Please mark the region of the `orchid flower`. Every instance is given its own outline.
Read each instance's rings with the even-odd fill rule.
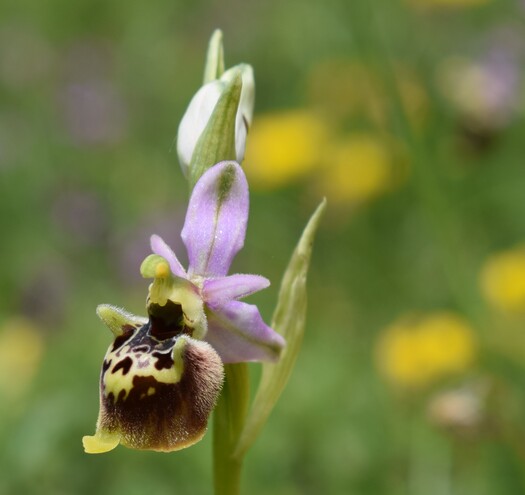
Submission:
[[[194,187],[181,236],[188,252],[189,266],[185,271],[174,252],[155,234],[151,239],[152,254],[141,265],[141,275],[153,279],[147,300],[148,319],[134,316],[109,305],[100,305],[96,313],[117,337],[106,353],[100,379],[100,411],[95,435],[83,439],[86,453],[98,453],[113,449],[120,443],[130,448],[169,451],[178,450],[198,442],[206,432],[207,420],[216,402],[223,380],[223,364],[250,361],[276,361],[285,343],[282,337],[265,324],[256,306],[238,300],[269,286],[269,280],[257,275],[227,274],[234,257],[243,246],[247,223],[249,201],[247,181],[241,168],[236,162],[221,162],[205,172]]]

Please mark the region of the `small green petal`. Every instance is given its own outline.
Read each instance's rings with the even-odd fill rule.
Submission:
[[[284,275],[280,290],[277,306],[273,316],[272,327],[285,338],[287,344],[282,353],[280,360],[276,363],[263,363],[261,379],[246,423],[236,450],[236,457],[240,459],[254,442],[268,418],[283,390],[288,380],[296,360],[304,336],[307,297],[306,288],[307,275],[315,234],[326,205],[325,198],[313,214],[305,228]]]
[[[147,319],[133,315],[119,308],[106,304],[102,304],[97,307],[96,313],[102,321],[111,331],[115,337],[119,337],[132,327],[134,328],[141,326],[147,322]]]

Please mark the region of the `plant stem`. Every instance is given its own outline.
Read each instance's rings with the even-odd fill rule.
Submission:
[[[243,429],[249,405],[249,376],[247,363],[225,364],[225,383],[214,414],[213,447],[214,489],[216,495],[240,495],[240,483],[243,461],[243,457],[238,457],[234,455],[240,435]]]
[[[240,495],[240,484],[242,469],[242,459],[238,460],[232,457],[225,455],[221,450],[216,447],[217,443],[214,441],[214,491],[215,495]],[[216,419],[213,427],[217,428],[218,422]]]

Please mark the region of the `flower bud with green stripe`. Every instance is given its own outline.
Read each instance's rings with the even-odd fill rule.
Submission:
[[[180,164],[183,172],[187,177],[189,173],[188,168],[199,139],[209,122],[221,96],[228,90],[235,79],[240,75],[242,86],[240,98],[236,103],[235,125],[235,160],[241,164],[244,158],[247,134],[252,121],[255,96],[255,84],[252,66],[245,64],[239,64],[226,71],[218,78],[203,85],[193,97],[179,125],[177,140],[177,148]]]

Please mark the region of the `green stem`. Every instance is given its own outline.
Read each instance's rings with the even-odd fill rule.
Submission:
[[[240,484],[243,462],[243,457],[234,455],[245,421],[249,405],[249,378],[248,367],[246,363],[225,365],[225,383],[214,414],[213,447],[214,489],[216,495],[240,495]]]
[[[240,484],[242,469],[242,460],[238,460],[224,455],[214,444],[214,491],[215,495],[236,495],[240,494]],[[214,424],[217,428],[217,419]]]

